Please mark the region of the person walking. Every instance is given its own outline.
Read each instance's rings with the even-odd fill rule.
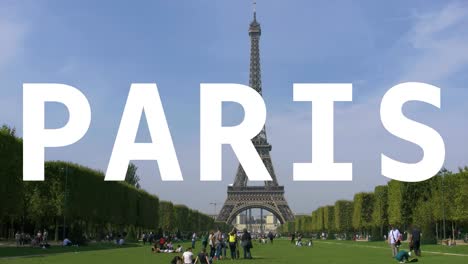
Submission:
[[[292,233],[291,238],[291,244],[295,244],[295,233]]]
[[[195,245],[197,237],[196,233],[194,232],[192,235],[192,241],[191,239],[192,243],[192,249],[195,249]]]
[[[21,244],[21,235],[18,230],[15,235],[16,246],[19,247]]]
[[[243,234],[241,238],[241,246],[243,247],[244,253],[244,259],[252,259],[251,250],[252,246],[253,248],[251,234],[246,230],[248,229],[244,229],[243,232]]]
[[[399,250],[401,243],[400,239],[401,235],[398,229],[394,226],[390,226],[391,228],[388,235],[388,242],[392,250],[392,257],[394,258],[397,254]]]
[[[210,248],[210,257],[213,258],[214,258],[215,254],[215,239],[213,231],[211,231],[209,236],[208,239],[209,244]]]
[[[221,256],[222,250],[222,233],[218,228],[217,232],[214,235],[214,239],[215,253],[215,257],[214,259],[218,260],[222,259],[222,254]]]
[[[223,232],[221,238],[222,253],[222,257],[225,258],[226,258],[227,244],[227,237],[226,233]]]
[[[421,238],[421,232],[419,228],[415,227],[414,226],[411,232],[411,236],[410,245],[412,245],[412,247],[416,256],[421,256],[420,242]]]
[[[268,237],[270,241],[270,244],[273,244],[274,236],[272,232],[270,231],[269,230]]]
[[[234,227],[233,229],[228,235],[228,239],[231,256],[231,259],[236,259],[237,257],[236,251],[237,247],[237,231]]]
[[[202,236],[202,246],[205,250],[207,248],[208,242],[208,236],[205,232]]]

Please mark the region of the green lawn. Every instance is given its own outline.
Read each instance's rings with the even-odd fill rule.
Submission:
[[[341,263],[364,264],[398,263],[390,257],[391,251],[384,242],[378,242],[322,241],[315,242],[313,247],[294,247],[286,241],[276,241],[274,245],[264,245],[254,244],[253,252],[254,260],[240,260],[236,263],[257,263],[261,264],[282,263],[286,264],[301,263]],[[150,246],[134,246],[119,248],[109,245],[94,246],[64,249],[60,248],[44,250],[40,249],[26,249],[0,248],[0,256],[23,255],[11,258],[1,257],[0,263],[17,264],[41,263],[48,264],[114,264],[135,263],[139,264],[154,263],[169,263],[174,254],[163,253],[159,254],[150,254]],[[447,263],[468,263],[468,246],[459,246],[451,248],[444,246],[431,246],[423,246],[423,257],[419,258],[420,263],[434,264]],[[231,259],[220,262],[231,263]],[[460,254],[461,256],[443,254]]]

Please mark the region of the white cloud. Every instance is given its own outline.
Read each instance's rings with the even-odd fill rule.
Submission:
[[[461,70],[463,67],[468,65],[468,5],[454,2],[437,11],[414,16],[414,23],[406,37],[406,41],[414,48],[413,52],[418,55],[411,56],[404,64],[404,72],[402,80],[416,80],[429,82],[442,80]]]
[[[10,18],[0,17],[0,68],[7,64],[9,62],[17,55],[19,51],[25,36],[26,28],[23,24],[16,22]]]

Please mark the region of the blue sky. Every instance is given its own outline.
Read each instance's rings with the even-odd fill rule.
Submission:
[[[333,203],[338,199],[351,199],[355,192],[372,190],[375,185],[384,183],[388,180],[380,175],[380,152],[405,161],[418,161],[423,153],[418,146],[397,139],[384,130],[379,119],[379,104],[384,93],[392,86],[405,81],[427,82],[442,88],[442,106],[440,110],[422,103],[411,103],[405,106],[405,114],[436,129],[444,138],[446,145],[446,167],[453,170],[468,164],[468,126],[466,122],[468,86],[468,4],[463,1],[323,1],[299,1],[259,0],[257,6],[258,19],[262,26],[261,55],[264,96],[268,109],[267,132],[273,148],[272,157],[279,181],[286,186],[287,198],[293,210],[298,213],[307,213],[319,206]],[[161,182],[155,162],[138,162],[143,188],[163,199],[185,204],[205,212],[213,212],[209,202],[223,203],[226,195],[226,186],[233,181],[237,165],[236,159],[229,148],[225,148],[223,181],[218,183],[199,182],[199,83],[248,83],[249,50],[248,25],[252,18],[252,1],[10,1],[0,2],[0,122],[15,126],[22,135],[22,84],[28,82],[45,82],[64,83],[78,88],[87,96],[92,108],[92,124],[85,138],[72,146],[46,150],[46,159],[71,161],[105,171],[108,163],[130,85],[135,82],[157,82],[185,181],[176,183]],[[292,102],[292,83],[352,82],[354,91],[352,103],[337,103],[335,118],[335,154],[337,162],[353,162],[354,182],[292,182],[292,162],[308,162],[311,158],[311,121],[310,104]],[[64,106],[51,104],[46,107],[46,127],[51,128],[63,126],[69,117]],[[240,106],[227,105],[225,116],[228,122],[238,122],[242,119]],[[149,138],[143,121],[138,139],[143,142]]]

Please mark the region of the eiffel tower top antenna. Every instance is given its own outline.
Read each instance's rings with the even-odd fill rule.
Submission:
[[[256,0],[254,0],[253,3],[253,8],[254,20],[256,20]]]

